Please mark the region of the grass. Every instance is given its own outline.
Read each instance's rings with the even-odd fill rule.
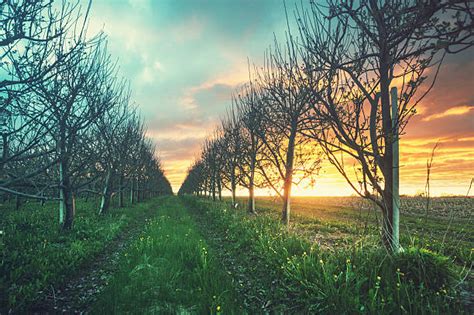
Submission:
[[[36,300],[40,291],[52,285],[56,286],[73,275],[77,269],[104,249],[108,243],[132,223],[140,222],[154,214],[154,209],[149,207],[149,203],[144,203],[120,209],[111,209],[110,213],[104,216],[98,216],[99,200],[78,200],[77,205],[77,212],[73,231],[63,232],[59,229],[57,203],[47,203],[43,206],[36,202],[30,202],[23,205],[19,211],[12,210],[12,205],[3,204],[0,213],[0,278],[0,313],[6,313],[10,310],[17,312],[23,311]]]
[[[321,313],[380,314],[384,313],[437,314],[456,314],[469,313],[463,303],[463,294],[472,292],[472,285],[467,289],[461,278],[470,272],[461,270],[473,262],[469,245],[472,229],[468,224],[469,218],[458,220],[441,215],[427,216],[413,212],[405,213],[402,223],[405,229],[411,228],[409,237],[403,234],[404,253],[394,256],[388,255],[380,245],[374,212],[362,204],[332,199],[325,204],[309,198],[296,199],[293,205],[293,222],[289,228],[280,224],[278,204],[268,198],[257,201],[259,215],[250,215],[240,209],[232,209],[224,202],[212,202],[203,198],[170,196],[152,200],[126,209],[114,209],[104,217],[97,216],[98,201],[78,201],[75,227],[71,232],[63,233],[58,229],[56,204],[25,204],[20,211],[3,208],[0,214],[0,273],[1,313],[22,312],[34,301],[39,291],[50,285],[57,285],[74,274],[132,224],[140,226],[141,232],[133,238],[118,260],[117,269],[91,309],[92,313],[198,314]],[[436,243],[452,245],[437,250]],[[449,250],[455,250],[459,257],[449,256]],[[461,241],[453,239],[453,235],[464,235]],[[462,256],[465,250],[469,250],[469,255]],[[432,234],[434,227],[441,230]]]
[[[113,278],[93,309],[93,313],[105,313],[109,314],[120,313],[155,313],[164,314],[188,313],[211,314],[240,314],[244,312],[235,291],[230,277],[222,269],[220,263],[216,260],[214,250],[210,249],[206,241],[199,232],[196,225],[183,204],[175,197],[168,197],[158,209],[159,215],[155,218],[147,222],[141,235],[134,241],[121,259],[120,268]]]
[[[459,264],[468,268],[473,265],[474,221],[474,198],[454,197],[439,197],[430,199],[430,208],[426,211],[426,200],[421,197],[402,197],[400,232],[402,245],[406,247],[422,247],[450,257]],[[381,215],[380,211],[367,201],[357,197],[293,197],[292,202],[292,229],[297,233],[329,249],[343,245],[350,245],[354,242],[364,239],[378,240]],[[256,203],[260,211],[278,218],[281,207],[278,199],[267,197],[258,197]],[[239,198],[239,204],[246,205],[246,198]]]
[[[362,314],[397,313],[429,313],[458,314],[463,312],[459,288],[460,277],[459,268],[447,257],[428,249],[408,245],[404,253],[394,257],[390,256],[376,243],[370,240],[361,241],[352,246],[336,246],[333,251],[322,247],[289,229],[281,225],[272,213],[249,217],[244,211],[229,210],[223,203],[215,203],[186,196],[186,203],[195,210],[197,218],[201,218],[209,239],[217,239],[213,244],[228,254],[222,256],[227,258],[225,266],[242,286],[240,293],[245,296],[245,305],[252,313],[264,310],[268,312],[311,313],[358,313]]]

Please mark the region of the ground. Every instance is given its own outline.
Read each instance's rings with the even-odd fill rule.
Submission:
[[[11,286],[1,288],[9,299],[2,302],[2,312],[28,312],[157,313],[254,313],[269,312],[306,313],[349,312],[353,313],[396,312],[416,313],[422,311],[445,313],[472,312],[472,249],[473,235],[472,220],[473,198],[433,198],[427,208],[425,199],[405,197],[402,208],[402,243],[407,251],[402,255],[392,258],[380,248],[376,221],[380,214],[373,207],[357,198],[295,198],[292,207],[292,223],[288,228],[280,224],[278,199],[264,198],[257,199],[258,215],[248,215],[245,210],[245,199],[239,199],[240,208],[234,210],[224,202],[213,202],[202,198],[169,196],[155,199],[124,209],[114,209],[107,218],[97,218],[90,202],[83,205],[83,216],[78,219],[75,232],[65,237],[58,232],[43,234],[29,242],[23,242],[23,250],[12,257],[5,254],[19,236],[13,229],[34,232],[52,222],[39,220],[30,224],[25,212],[9,210],[2,214],[2,280]],[[59,257],[69,264],[65,268],[48,269],[48,259],[55,260]],[[35,204],[32,218],[43,217],[45,212]],[[21,261],[32,268],[15,269],[16,261]],[[31,270],[40,263],[44,265],[37,274]],[[86,223],[90,226],[93,219],[95,229],[85,229]],[[97,244],[86,248],[95,238]],[[417,297],[418,303],[412,302],[413,295]]]

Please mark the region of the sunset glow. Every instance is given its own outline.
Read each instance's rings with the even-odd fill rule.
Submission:
[[[236,5],[213,3],[197,4],[194,0],[178,6],[171,1],[102,1],[95,2],[90,27],[94,29],[103,29],[110,37],[110,49],[112,54],[119,57],[122,71],[131,80],[133,95],[142,112],[148,127],[148,135],[158,146],[163,165],[176,192],[186,175],[187,169],[199,152],[202,142],[214,129],[230,103],[231,92],[248,78],[247,72],[248,68],[247,57],[258,64],[262,59],[263,52],[273,41],[273,32],[278,37],[283,37],[286,26],[282,4],[271,1],[251,1]],[[417,194],[424,191],[426,179],[426,164],[436,143],[439,143],[431,172],[431,195],[465,195],[474,176],[474,76],[474,57],[470,50],[454,56],[448,55],[440,71],[439,77],[433,89],[417,108],[418,115],[413,117],[400,141],[401,163],[400,174],[402,194]],[[295,187],[293,195],[350,195],[354,193],[335,169],[325,162],[314,187]],[[124,23],[133,24],[134,28],[126,28]],[[259,194],[269,193],[263,189]]]

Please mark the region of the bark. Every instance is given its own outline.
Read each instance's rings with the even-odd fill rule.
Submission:
[[[2,134],[2,153],[0,167],[0,171],[3,172],[4,164],[8,157],[8,138],[7,134]]]
[[[292,181],[293,171],[294,157],[295,143],[296,133],[296,129],[293,125],[293,127],[290,134],[287,153],[286,159],[285,172],[284,187],[283,200],[282,217],[281,219],[284,224],[289,224],[290,220],[290,214],[291,206],[290,208],[291,196]]]
[[[21,199],[19,195],[16,195],[15,202],[15,210],[18,211],[20,209],[21,205]]]
[[[111,182],[112,172],[109,167],[109,170],[107,171],[104,188],[100,207],[99,212],[99,214],[104,214],[108,212],[110,206],[111,194]]]
[[[254,186],[252,185],[250,186],[249,187],[249,194],[248,205],[248,209],[249,213],[255,214],[256,213],[255,208],[255,201],[254,190]]]
[[[219,201],[222,201],[222,184],[220,178],[218,178],[217,181],[218,197]]]
[[[73,195],[73,189],[71,183],[70,176],[68,171],[69,167],[69,161],[68,152],[66,152],[65,131],[65,127],[64,122],[60,122],[60,136],[58,145],[59,161],[59,175],[60,183],[59,187],[60,193],[59,218],[62,230],[68,230],[72,229],[74,217],[75,209],[74,210],[75,205]]]
[[[211,183],[212,197],[213,201],[216,201],[216,177],[214,172],[212,176]]]
[[[65,161],[60,161],[60,211],[60,223],[63,230],[68,230],[72,229],[75,211],[75,202],[71,185],[69,176],[66,171],[67,167]]]
[[[120,174],[119,179],[119,186],[118,207],[121,208],[124,206],[124,202],[123,187],[123,176],[124,175]]]
[[[250,168],[249,189],[248,209],[249,213],[255,213],[255,202],[254,187],[255,167],[255,159],[256,158],[252,157]]]
[[[130,203],[133,205],[135,203],[134,192],[134,181],[132,178],[130,181]]]
[[[236,183],[235,174],[232,174],[231,182],[232,200],[232,207],[235,208],[236,206]]]
[[[141,197],[142,197],[141,195],[139,181],[138,179],[136,182],[136,201],[137,203],[141,202]]]

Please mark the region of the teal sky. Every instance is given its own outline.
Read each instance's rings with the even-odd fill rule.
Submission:
[[[216,125],[218,119],[225,111],[232,90],[247,79],[247,57],[253,62],[260,64],[265,49],[273,42],[274,33],[279,37],[283,36],[286,26],[283,2],[278,0],[248,0],[244,1],[220,0],[115,0],[101,1],[95,0],[92,5],[89,28],[91,34],[103,29],[108,36],[108,47],[113,57],[118,59],[122,75],[131,80],[132,100],[138,104],[148,126],[148,135],[157,143],[167,174],[175,187],[179,186],[187,167],[198,152],[200,144],[204,138]]]

